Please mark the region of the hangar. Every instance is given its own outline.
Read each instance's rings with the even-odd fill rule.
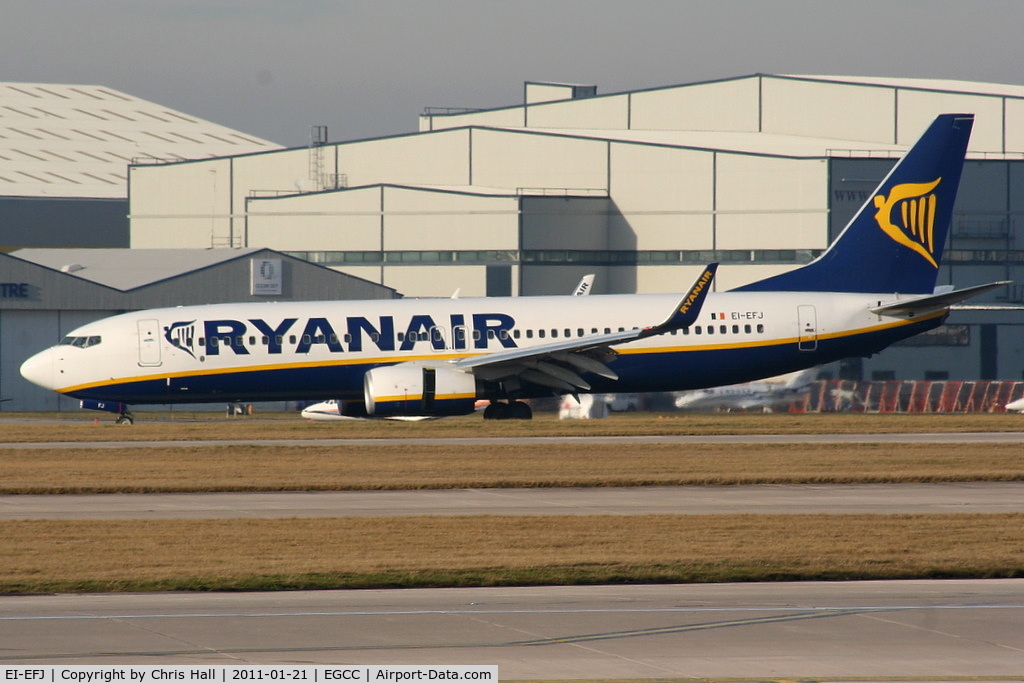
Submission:
[[[605,95],[592,86],[526,82],[521,104],[492,110],[426,109],[415,133],[377,139],[331,143],[323,127],[314,127],[309,147],[172,163],[137,163],[129,166],[131,247],[136,248],[207,246],[215,241],[238,247],[268,247],[418,296],[547,294],[565,292],[585,273],[597,273],[597,293],[676,291],[707,261],[721,261],[717,288],[728,289],[807,263],[825,248],[892,165],[937,114],[956,110],[976,113],[976,122],[940,282],[965,286],[1009,278],[1017,283],[993,293],[986,303],[1003,309],[960,311],[943,330],[865,361],[846,364],[840,373],[848,379],[1012,379],[1024,373],[1023,316],[1015,310],[1024,300],[1024,251],[1015,248],[1024,204],[1024,86],[952,81],[754,74],[750,76]]]
[[[206,244],[194,249],[128,250],[128,168],[131,163],[176,162],[281,149],[279,145],[104,86],[92,85],[0,82],[0,411],[70,409],[77,404],[23,381],[17,369],[25,359],[83,323],[128,310],[199,303],[256,300],[393,298],[395,290],[267,249],[210,249],[228,244]]]
[[[19,247],[127,247],[129,242],[127,187],[127,166],[134,161],[162,159],[179,160],[279,149],[278,145],[104,86],[5,82],[0,83],[0,252]]]

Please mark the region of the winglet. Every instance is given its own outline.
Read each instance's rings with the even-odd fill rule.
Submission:
[[[585,296],[589,294],[595,279],[595,274],[586,274],[581,279],[572,293],[572,296]]]
[[[650,336],[688,327],[696,322],[705,299],[709,291],[718,266],[717,262],[708,265],[692,286],[676,305],[672,314],[661,323],[644,331],[641,336]]]

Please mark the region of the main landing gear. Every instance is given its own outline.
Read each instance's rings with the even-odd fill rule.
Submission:
[[[510,419],[523,420],[528,420],[532,419],[532,410],[528,404],[520,401],[513,400],[508,402],[492,402],[485,408],[483,416],[485,420],[506,420]]]
[[[121,425],[126,425],[130,426],[134,424],[134,416],[129,410],[124,410],[119,414],[115,420],[115,423]]]

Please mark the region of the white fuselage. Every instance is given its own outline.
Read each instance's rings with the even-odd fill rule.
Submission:
[[[363,377],[369,369],[404,362],[446,368],[459,359],[658,324],[675,303],[677,295],[616,295],[612,296],[449,299],[226,304],[158,309],[124,314],[87,324],[70,333],[63,342],[28,359],[21,370],[29,380],[72,397],[128,403],[171,403],[221,400],[352,399],[363,396]],[[916,315],[879,316],[868,310],[893,294],[770,292],[727,292],[708,295],[696,324],[617,346],[606,364],[619,378],[588,377],[595,392],[684,390],[754,380],[853,355],[869,355],[893,342],[940,324],[946,309]],[[516,389],[520,396],[551,395],[551,389],[524,383]],[[479,398],[501,397],[503,387],[484,385]]]

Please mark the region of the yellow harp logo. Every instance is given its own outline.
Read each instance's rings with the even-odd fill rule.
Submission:
[[[941,177],[929,183],[907,183],[894,186],[887,196],[877,195],[872,199],[876,209],[875,220],[883,231],[896,242],[920,254],[934,267],[939,268],[933,256],[934,250],[934,226],[937,202],[937,197],[932,192],[941,181]],[[896,212],[899,226],[892,221]]]

